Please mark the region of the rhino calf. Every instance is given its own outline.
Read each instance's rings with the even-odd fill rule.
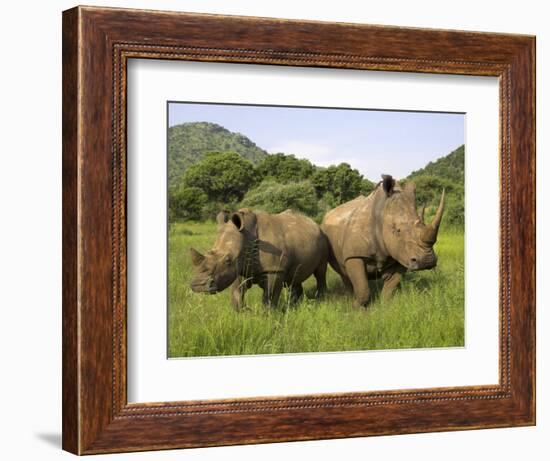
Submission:
[[[368,304],[370,293],[368,281],[369,276],[381,276],[384,282],[381,297],[390,297],[401,279],[404,272],[435,268],[437,259],[433,249],[444,210],[445,192],[442,192],[440,203],[433,221],[429,224],[424,224],[423,213],[419,214],[416,207],[416,185],[410,181],[403,187],[390,176],[384,175],[383,180],[368,197],[360,196],[328,212],[322,222],[321,227],[329,242],[329,263],[339,273],[345,285],[353,291],[355,298],[354,305],[358,307]]]
[[[303,294],[302,282],[313,274],[317,283],[317,296],[322,295],[326,289],[326,275],[328,255],[328,244],[324,235],[317,224],[307,217],[289,210],[278,214],[255,213],[248,209],[242,209],[234,213],[220,212],[217,217],[218,233],[214,247],[203,255],[194,249],[190,249],[195,275],[190,285],[194,292],[217,294],[231,285],[231,302],[238,310],[243,306],[245,291],[255,283],[263,289],[263,304],[268,305],[277,305],[282,288],[287,285],[291,291],[290,298],[293,303]]]

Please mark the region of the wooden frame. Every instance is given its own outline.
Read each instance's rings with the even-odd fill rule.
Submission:
[[[63,12],[63,449],[82,454],[345,437],[530,425],[535,423],[535,41],[531,36],[414,29],[391,27],[85,7],[79,7]],[[125,216],[126,172],[126,62],[131,58],[207,61],[498,76],[500,83],[501,236],[500,291],[500,380],[499,385],[272,398],[128,404],[126,397],[126,227]]]

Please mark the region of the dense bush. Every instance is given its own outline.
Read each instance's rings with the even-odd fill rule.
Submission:
[[[283,184],[294,182],[299,182],[308,179],[312,174],[314,170],[314,166],[307,159],[299,159],[292,155],[286,155],[282,153],[278,153],[266,156],[257,166],[256,170],[261,180],[270,179]]]
[[[273,213],[277,213],[289,208],[302,212],[320,222],[327,211],[360,195],[367,195],[377,186],[346,163],[325,167],[316,167],[307,160],[280,153],[266,156],[255,165],[236,152],[215,152],[204,154],[202,159],[188,168],[179,181],[169,180],[169,222],[212,219],[222,209],[234,210],[242,206]],[[401,182],[414,181],[417,187],[417,206],[426,205],[426,220],[430,220],[437,208],[442,190],[446,189],[446,208],[443,226],[464,226],[464,149],[463,145],[447,156],[430,163],[423,169],[414,172]],[[245,141],[239,139],[240,145],[247,145]]]
[[[317,215],[312,218],[317,222],[321,223],[326,213],[332,209],[339,205],[336,199],[332,194],[327,192],[318,200],[317,205],[317,211],[318,209]]]
[[[361,183],[361,194],[366,196],[370,194],[374,189],[376,186],[376,184],[364,177]]]
[[[288,208],[296,209],[318,220],[330,209],[361,194],[369,194],[375,185],[346,163],[326,168],[315,167],[307,160],[297,158],[293,155],[277,154],[266,156],[256,167],[237,153],[214,153],[205,154],[202,160],[194,164],[187,169],[179,183],[173,180],[170,183],[169,202],[169,222],[175,221],[213,218],[220,209],[235,209],[242,205],[271,212],[283,211]]]
[[[363,177],[356,169],[352,169],[350,165],[346,163],[342,163],[337,166],[330,166],[326,168],[318,168],[312,176],[311,181],[319,198],[324,196],[328,193],[333,195],[337,204],[341,204],[358,196],[361,192],[363,185]]]
[[[215,202],[229,202],[242,200],[245,194],[256,182],[256,175],[252,163],[245,159],[237,153],[230,152],[228,153],[208,153],[203,160],[191,166],[185,173],[183,177],[183,184],[187,187],[195,187],[200,189],[207,195],[209,200]]]
[[[303,213],[310,216],[315,216],[317,213],[317,199],[315,191],[310,181],[305,181],[293,183],[283,184],[278,183],[272,180],[265,180],[257,187],[249,191],[242,201],[241,206],[264,211],[271,213],[278,213],[288,209],[292,209]]]
[[[169,191],[169,221],[172,222],[182,220],[198,220],[202,218],[203,207],[207,204],[208,198],[201,188],[195,187],[189,187],[183,186]]]

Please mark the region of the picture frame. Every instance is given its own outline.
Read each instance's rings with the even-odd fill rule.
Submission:
[[[535,425],[535,38],[531,36],[228,16],[89,7],[77,7],[63,12],[63,437],[63,449],[76,454],[87,454],[348,437]],[[173,60],[330,68],[499,77],[500,103],[500,186],[499,385],[321,394],[142,403],[127,403],[127,285],[126,206],[127,64],[129,59]]]

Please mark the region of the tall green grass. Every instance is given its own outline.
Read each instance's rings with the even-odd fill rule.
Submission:
[[[464,236],[462,231],[442,228],[435,248],[439,258],[437,267],[432,270],[405,274],[400,286],[391,300],[382,302],[378,296],[382,281],[372,281],[373,299],[366,309],[353,309],[351,296],[344,289],[338,276],[330,268],[328,275],[328,294],[322,301],[314,300],[315,279],[311,276],[304,285],[306,297],[295,306],[289,306],[286,290],[277,309],[266,309],[261,302],[261,289],[255,286],[246,293],[247,311],[235,312],[230,303],[229,290],[213,295],[193,293],[189,286],[193,273],[188,250],[191,245],[202,252],[208,250],[215,240],[216,226],[214,222],[173,224],[169,233],[169,306],[168,311],[169,357],[177,357],[341,351],[464,346]]]

